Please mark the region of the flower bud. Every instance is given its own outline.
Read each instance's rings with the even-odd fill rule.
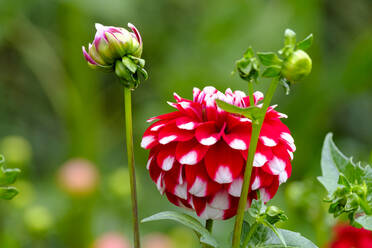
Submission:
[[[282,69],[282,74],[286,79],[292,83],[294,83],[301,80],[311,73],[312,65],[312,61],[308,54],[302,50],[296,50],[284,61]]]
[[[88,45],[88,50],[87,52],[84,46],[82,48],[84,56],[87,61],[89,66],[93,68],[99,68],[111,71],[114,70],[115,61],[121,59],[125,56],[129,56],[140,57],[142,53],[142,48],[143,46],[141,37],[138,31],[135,26],[129,23],[128,26],[132,31],[132,32],[120,27],[105,26],[97,23],[95,26],[97,30],[93,43]]]

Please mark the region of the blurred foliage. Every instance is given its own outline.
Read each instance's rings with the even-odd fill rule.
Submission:
[[[327,241],[328,219],[324,217],[321,203],[313,203],[325,196],[323,189],[309,191],[308,187],[314,187],[315,176],[320,174],[320,152],[323,138],[329,130],[335,133],[336,141],[346,154],[354,154],[357,160],[370,160],[372,152],[372,115],[368,114],[372,108],[372,4],[370,0],[315,0],[301,1],[291,0],[277,1],[271,0],[205,1],[159,0],[155,1],[135,0],[49,0],[0,0],[0,153],[16,154],[14,166],[22,168],[21,180],[16,184],[21,193],[11,202],[0,202],[0,247],[14,248],[21,247],[88,247],[102,234],[110,231],[119,232],[131,239],[130,200],[126,190],[125,171],[117,171],[125,166],[123,100],[120,84],[110,75],[89,70],[81,52],[81,46],[90,42],[94,34],[94,23],[123,26],[128,22],[134,23],[141,32],[144,42],[144,53],[150,78],[133,93],[136,158],[139,180],[140,218],[165,210],[174,209],[165,199],[161,200],[145,169],[147,152],[139,147],[141,135],[147,125],[144,119],[169,111],[166,101],[171,99],[173,91],[190,99],[192,88],[213,85],[221,90],[228,88],[246,90],[246,84],[237,77],[229,75],[236,60],[251,45],[261,51],[269,51],[281,46],[283,32],[287,27],[297,31],[299,38],[313,32],[315,41],[309,52],[313,60],[313,71],[307,79],[293,87],[291,95],[285,96],[284,92],[278,91],[273,102],[279,104],[278,110],[290,116],[285,121],[292,131],[297,147],[294,160],[292,177],[275,198],[273,203],[286,209],[289,219],[283,228],[298,231],[319,245]],[[80,198],[72,197],[58,187],[57,173],[62,164],[72,158],[88,159],[97,167],[101,179],[96,192]],[[185,239],[178,226],[172,223],[141,224],[143,234],[154,231],[168,233],[175,239]],[[308,195],[314,200],[294,205],[283,196],[289,187],[300,195]],[[226,228],[230,229],[234,223],[230,220],[215,224],[216,237],[224,237]],[[34,217],[43,221],[43,232],[31,231]],[[117,189],[119,180],[123,180],[123,189]],[[263,91],[268,84],[261,83],[258,87]],[[188,247],[196,247],[193,239]]]

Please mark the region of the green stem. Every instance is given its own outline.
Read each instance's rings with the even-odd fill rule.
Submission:
[[[253,86],[253,81],[249,81],[248,84],[248,91],[250,106],[254,106],[254,99],[253,95],[254,91]]]
[[[135,172],[134,163],[133,140],[132,114],[131,101],[131,89],[128,87],[124,87],[125,109],[126,134],[126,136],[128,164],[130,179],[131,194],[132,210],[133,222],[134,244],[134,248],[140,248],[140,236],[139,232],[138,211],[137,194],[136,189],[136,185]]]
[[[237,212],[234,229],[232,245],[232,248],[239,248],[240,241],[241,237],[241,232],[244,218],[244,214],[247,202],[249,190],[251,175],[253,164],[254,157],[256,150],[260,132],[264,120],[264,116],[261,119],[252,121],[252,133],[249,147],[248,152],[247,164],[245,169],[242,190]],[[272,81],[264,99],[264,103],[261,109],[262,113],[266,113],[271,101],[279,81],[278,78],[274,78]]]
[[[213,225],[213,221],[212,219],[208,219],[207,221],[206,219],[206,223],[205,226],[207,230],[211,233],[212,233]],[[211,248],[213,247],[206,244],[201,245],[204,247],[202,248]]]
[[[212,233],[213,225],[213,220],[212,219],[208,219],[207,221],[206,219],[206,229],[211,233]]]
[[[256,230],[259,224],[257,221],[251,226],[251,227],[246,237],[242,247],[245,248],[248,246],[249,242],[250,241],[253,234]]]

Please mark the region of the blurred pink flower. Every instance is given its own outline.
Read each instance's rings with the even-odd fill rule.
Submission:
[[[145,237],[144,239],[143,248],[175,248],[175,247],[172,242],[172,240],[167,236],[163,234],[157,233],[153,233],[155,234],[150,234]]]
[[[129,241],[127,238],[120,234],[119,233],[111,232],[112,233],[108,233],[104,234],[95,241],[93,248],[131,248],[131,246]]]
[[[84,159],[76,158],[78,159],[72,159],[63,164],[58,173],[58,180],[63,190],[72,195],[88,195],[93,192],[96,188],[99,179],[99,175],[97,170],[95,166],[89,161]]]

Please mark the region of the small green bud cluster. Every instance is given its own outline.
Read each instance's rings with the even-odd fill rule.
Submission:
[[[329,213],[332,213],[336,218],[342,214],[348,214],[350,221],[353,222],[356,213],[362,210],[367,214],[371,214],[371,207],[368,202],[367,198],[368,190],[366,182],[359,182],[351,183],[341,172],[339,179],[338,186],[334,193],[329,196],[325,201],[330,202]]]
[[[289,29],[286,29],[284,35],[285,39],[283,48],[276,53],[272,52],[257,52],[257,58],[251,47],[249,47],[240,60],[236,61],[236,69],[242,79],[251,82],[256,81],[259,76],[266,78],[279,78],[282,83],[288,90],[290,84],[292,84],[302,80],[311,73],[312,65],[312,61],[308,54],[304,50],[308,49],[311,45],[313,40],[313,35],[311,34],[303,40],[299,42],[296,42],[296,33]],[[260,63],[265,67],[260,74]]]
[[[267,223],[271,225],[273,225],[278,222],[281,221],[285,221],[289,218],[285,215],[284,211],[275,206],[266,206],[263,202],[262,200],[253,200],[250,209],[248,210],[250,215],[257,221],[263,223],[263,224]]]

